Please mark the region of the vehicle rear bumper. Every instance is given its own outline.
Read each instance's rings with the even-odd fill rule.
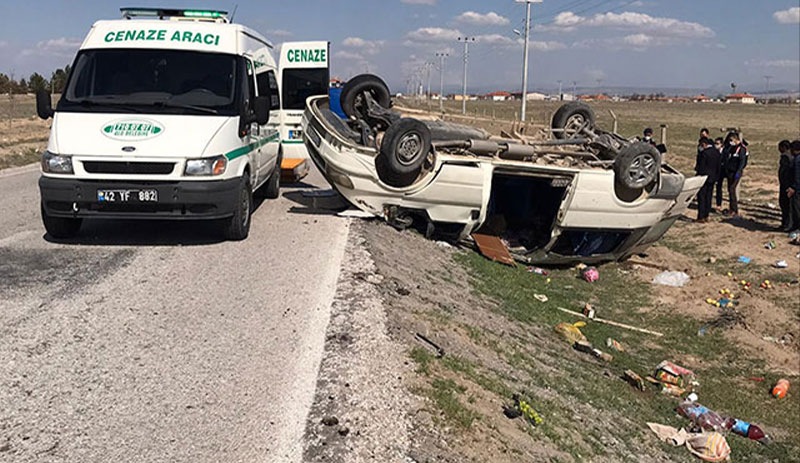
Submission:
[[[165,219],[188,220],[225,218],[233,215],[237,201],[240,182],[239,178],[210,181],[148,181],[144,182],[91,180],[40,176],[39,182],[42,204],[45,212],[50,216],[61,217],[143,219]],[[137,190],[145,189],[158,190],[158,202],[99,202],[97,196],[97,189],[124,190],[128,189]]]

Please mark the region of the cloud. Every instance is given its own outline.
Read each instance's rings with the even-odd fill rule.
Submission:
[[[509,24],[510,21],[506,18],[494,12],[490,12],[485,14],[481,14],[473,11],[466,11],[455,18],[455,22],[484,26],[500,26]]]
[[[587,49],[595,49],[618,50],[627,49],[637,51],[643,51],[649,48],[659,46],[663,46],[675,43],[675,39],[653,36],[642,33],[638,33],[625,36],[599,39],[586,39],[572,43],[572,48]]]
[[[341,42],[344,47],[356,49],[365,54],[370,55],[374,55],[379,53],[384,45],[386,41],[371,41],[356,37],[347,37]]]
[[[341,50],[334,53],[334,57],[341,59],[358,61],[362,61],[365,59],[361,54],[353,52],[345,51],[346,50]]]
[[[34,48],[23,49],[20,53],[23,56],[47,56],[70,57],[74,55],[80,46],[82,42],[80,39],[62,37],[38,42]]]
[[[425,27],[410,32],[406,34],[406,38],[409,42],[418,43],[456,42],[459,37],[465,36],[458,29],[447,29],[435,27]]]
[[[762,67],[781,68],[796,68],[800,67],[800,60],[784,59],[780,59],[778,60],[751,60],[745,61],[745,66],[764,68]]]
[[[800,24],[800,7],[793,7],[786,10],[776,11],[773,15],[774,19],[779,23],[784,24]]]
[[[436,4],[436,0],[401,0],[401,3],[407,4],[418,5],[434,5]]]
[[[270,37],[290,37],[294,34],[290,31],[279,29],[275,30],[268,30],[267,32],[267,36]]]
[[[6,41],[1,41],[0,39],[0,48],[3,48],[8,46],[8,42]]]
[[[584,17],[568,11],[557,15],[551,24],[537,27],[541,30],[554,31],[572,31],[579,27],[590,27],[616,29],[642,33],[651,36],[672,37],[690,39],[715,37],[715,32],[709,28],[698,23],[663,17],[655,17],[642,13],[631,12],[615,13],[611,12]]]

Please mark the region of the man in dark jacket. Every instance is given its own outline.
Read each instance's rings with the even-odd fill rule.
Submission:
[[[792,184],[787,190],[787,195],[791,200],[791,207],[789,231],[800,231],[800,140],[795,140],[791,142],[791,150],[793,157],[793,175]]]
[[[738,193],[737,188],[747,162],[749,154],[745,145],[740,141],[740,135],[736,132],[731,132],[728,137],[728,146],[726,146],[723,155],[725,162],[723,169],[728,183],[728,192],[730,205],[728,213],[732,216],[738,216]]]
[[[721,154],[714,146],[713,140],[703,136],[699,141],[699,146],[702,150],[698,155],[696,160],[695,171],[698,176],[703,175],[707,176],[704,184],[699,191],[697,196],[698,208],[698,214],[696,222],[701,223],[706,223],[712,206],[712,196],[715,185],[720,175],[721,165]]]
[[[790,207],[791,201],[787,194],[788,188],[793,184],[793,156],[790,149],[790,142],[787,140],[783,140],[778,143],[779,157],[779,167],[778,171],[779,187],[779,204],[781,211],[781,230],[789,232]]]

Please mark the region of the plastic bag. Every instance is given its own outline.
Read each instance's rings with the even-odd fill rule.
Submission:
[[[571,344],[574,344],[579,341],[588,341],[579,328],[586,326],[586,323],[578,321],[572,324],[565,322],[560,323],[554,327],[555,332],[562,336],[567,341]]]
[[[674,287],[682,287],[686,285],[691,279],[689,275],[683,272],[671,271],[664,271],[655,276],[651,283],[662,285]]]

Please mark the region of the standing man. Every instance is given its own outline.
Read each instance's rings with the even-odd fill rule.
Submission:
[[[698,210],[697,223],[707,223],[712,204],[712,196],[715,185],[720,175],[721,165],[720,159],[721,155],[719,151],[715,148],[711,139],[706,136],[700,139],[698,144],[701,150],[697,157],[695,169],[697,176],[703,175],[707,176],[705,182],[699,191],[697,196]]]
[[[789,140],[783,140],[778,143],[779,157],[779,167],[778,171],[779,189],[779,204],[781,211],[781,230],[787,232],[791,230],[788,228],[790,224],[791,199],[788,195],[788,190],[791,186],[793,182],[793,157]]]
[[[738,210],[738,193],[737,188],[741,179],[749,154],[744,144],[742,144],[739,133],[735,132],[730,132],[728,139],[728,146],[725,147],[726,152],[723,156],[725,157],[725,164],[724,169],[728,184],[729,206],[729,215],[735,217],[739,215]]]
[[[792,184],[787,190],[787,195],[791,201],[791,205],[789,232],[800,231],[800,139],[791,142],[791,150],[793,157],[793,179]]]
[[[718,212],[722,211],[723,195],[723,187],[724,173],[722,170],[726,160],[725,155],[726,152],[725,147],[725,143],[722,137],[717,137],[714,141],[714,145],[720,153],[720,168],[721,168],[719,177],[715,186],[716,192],[716,211]]]
[[[642,141],[643,141],[652,145],[652,146],[656,146],[656,144],[654,140],[653,139],[653,129],[649,127],[648,127],[644,129]]]

